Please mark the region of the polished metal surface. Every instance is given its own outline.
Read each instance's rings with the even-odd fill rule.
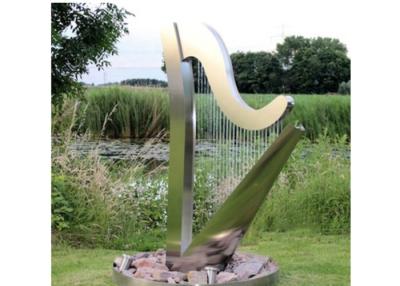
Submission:
[[[128,255],[124,254],[122,256],[122,260],[121,264],[119,268],[119,271],[127,270],[130,266],[132,261],[132,257]]]
[[[168,218],[167,225],[167,264],[169,264],[170,257],[177,257],[181,256],[191,242],[192,236],[192,227],[193,199],[192,195],[193,181],[193,166],[195,131],[195,115],[193,103],[193,80],[191,63],[183,61],[180,41],[176,23],[175,25],[164,28],[162,35],[162,41],[164,49],[164,56],[167,68],[167,74],[169,86],[170,102],[170,147],[168,205],[167,214]]]
[[[236,281],[227,283],[213,284],[195,284],[200,286],[205,285],[209,285],[232,286],[270,286],[275,285],[278,281],[279,276],[279,272],[278,267],[276,270],[265,275],[254,278],[244,281]],[[164,282],[159,282],[126,276],[114,268],[113,269],[113,279],[116,284],[120,286],[171,286],[171,284]]]
[[[207,274],[207,278],[208,284],[215,284],[216,282],[216,277],[218,269],[218,268],[210,266],[207,266],[203,269],[205,270]]]
[[[239,243],[266,197],[274,182],[294,148],[304,132],[303,127],[288,126],[262,156],[223,204],[217,212],[206,225],[202,231],[198,234],[185,252],[183,256],[175,258],[172,270],[176,270],[185,271],[193,269],[200,269],[207,265],[215,265],[227,262],[236,249]]]
[[[214,29],[206,25],[191,25],[187,24],[183,25],[178,24],[179,36],[181,47],[183,60],[193,57],[197,58],[203,65],[211,88],[219,106],[223,112],[232,122],[241,127],[250,130],[258,130],[266,128],[275,123],[286,111],[288,104],[286,96],[278,96],[273,101],[262,108],[257,110],[249,106],[241,97],[235,82],[233,69],[229,54],[222,39]]]
[[[170,99],[170,148],[167,234],[167,265],[172,269],[183,271],[202,268],[207,265],[214,265],[226,262],[233,253],[272,185],[301,135],[301,129],[293,127],[286,128],[276,141],[265,153],[205,227],[192,241],[193,190],[193,164],[195,137],[195,113],[193,95],[193,77],[190,58],[195,56],[203,65],[210,85],[217,102],[224,114],[236,125],[249,130],[259,130],[270,126],[286,115],[295,103],[291,97],[279,96],[263,108],[255,110],[244,102],[237,89],[229,54],[220,36],[211,28],[205,25],[181,25],[175,24],[162,29],[162,41],[167,71]]]

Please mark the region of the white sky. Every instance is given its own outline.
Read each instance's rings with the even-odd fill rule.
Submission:
[[[165,74],[160,70],[162,58],[162,48],[159,32],[162,25],[174,22],[194,22],[207,23],[218,31],[225,43],[230,53],[238,51],[271,51],[275,49],[277,42],[282,42],[284,36],[297,35],[308,37],[320,36],[337,38],[346,45],[351,57],[350,32],[349,26],[356,20],[351,15],[345,1],[289,1],[285,0],[275,1],[217,1],[140,1],[140,3],[118,1],[118,5],[127,9],[137,16],[128,19],[130,34],[122,38],[117,45],[120,54],[109,58],[112,66],[104,71],[98,71],[90,66],[89,73],[81,78],[84,82],[97,84],[107,82],[113,82],[131,78],[147,78],[166,79]]]

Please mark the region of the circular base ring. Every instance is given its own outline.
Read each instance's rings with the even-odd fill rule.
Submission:
[[[279,275],[279,270],[277,267],[274,271],[243,281],[234,281],[225,283],[211,284],[196,284],[196,286],[216,285],[223,286],[269,286],[276,285],[278,281]],[[153,281],[141,278],[129,277],[123,274],[113,267],[113,279],[115,283],[119,286],[171,286],[172,284],[164,282]],[[186,285],[191,285],[190,283]]]

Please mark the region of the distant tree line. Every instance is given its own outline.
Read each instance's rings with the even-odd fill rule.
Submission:
[[[167,87],[167,82],[165,81],[154,79],[147,78],[145,79],[127,79],[120,82],[121,85],[139,86],[143,86],[162,87]]]
[[[317,37],[319,38],[307,38],[300,36],[291,36],[286,38],[282,44],[278,44],[276,52],[238,52],[231,54],[231,59],[234,71],[236,83],[240,92],[247,93],[314,93],[319,94],[339,92],[343,94],[350,94],[350,60],[347,54],[346,46],[337,39]],[[199,73],[198,68],[197,59],[193,59],[192,63],[193,67],[194,83],[196,92],[199,90],[197,77]],[[165,73],[165,62],[162,69]]]
[[[333,92],[337,92],[340,84],[344,82],[346,83],[350,81],[350,60],[347,55],[347,49],[339,40],[330,38],[306,38],[299,36],[286,37],[282,44],[277,44],[277,52],[249,52],[245,53],[239,52],[231,55],[231,59],[235,74],[235,78],[238,88],[241,92],[256,93],[315,93],[319,94]]]

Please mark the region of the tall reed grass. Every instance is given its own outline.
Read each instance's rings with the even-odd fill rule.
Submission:
[[[295,106],[291,112],[286,118],[284,122],[285,125],[297,122],[302,123],[306,130],[306,137],[312,140],[314,140],[321,135],[332,137],[340,137],[345,135],[349,140],[351,135],[350,118],[351,104],[349,96],[333,95],[308,95],[291,95],[295,101]],[[246,102],[254,108],[260,108],[275,97],[275,95],[244,94],[243,97]]]
[[[85,106],[86,112],[85,117],[85,127],[95,136],[104,136],[114,138],[149,138],[154,137],[161,132],[166,132],[168,129],[169,119],[169,105],[168,96],[165,90],[159,89],[146,88],[122,86],[112,86],[110,87],[89,89],[86,95],[87,102]]]
[[[57,243],[64,242],[76,246],[99,247],[125,249],[139,249],[148,250],[160,245],[163,241],[166,219],[166,172],[161,169],[148,170],[143,162],[134,161],[125,163],[102,160],[95,149],[88,156],[80,156],[63,146],[53,146],[52,163],[52,230],[53,238]]]
[[[169,99],[166,89],[144,88],[121,86],[90,88],[86,95],[86,101],[79,104],[74,130],[84,134],[87,130],[93,137],[103,136],[111,138],[149,138],[156,137],[160,132],[164,132],[168,138],[169,120]],[[292,112],[285,120],[285,124],[296,122],[302,123],[306,129],[306,136],[314,141],[319,135],[324,134],[332,137],[346,135],[350,140],[350,97],[333,95],[294,95],[296,104]],[[276,95],[262,94],[243,94],[244,100],[255,108],[260,108],[273,99]],[[210,124],[211,117],[206,114],[207,110],[212,110],[208,105],[212,102],[203,96],[196,98],[196,104],[201,105],[205,114],[199,115],[199,130],[205,130]],[[69,101],[64,108],[72,110],[75,102]],[[63,121],[53,117],[53,121],[62,125]]]

